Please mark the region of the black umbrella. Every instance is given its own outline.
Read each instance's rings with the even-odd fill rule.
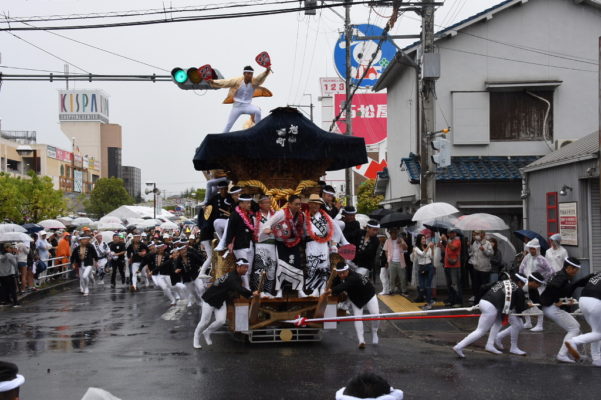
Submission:
[[[376,210],[367,215],[373,219],[380,220],[385,216],[394,212],[392,211],[394,210],[381,208]]]
[[[26,229],[29,234],[38,232],[44,230],[44,227],[40,225],[33,223],[27,223],[22,225],[22,227]]]
[[[393,212],[384,216],[380,221],[380,226],[384,228],[396,227],[400,227],[410,225],[412,222],[412,216],[409,214],[401,212]]]

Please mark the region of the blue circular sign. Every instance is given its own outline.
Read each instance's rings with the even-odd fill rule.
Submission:
[[[379,39],[373,40],[351,40],[351,76],[352,82],[356,85],[359,81],[377,48]],[[370,87],[374,86],[381,75],[396,54],[397,48],[390,40],[383,41],[383,43],[365,77],[359,87]],[[334,58],[336,70],[338,74],[342,79],[346,79],[346,66],[345,35],[343,32],[336,43],[334,53]],[[363,24],[359,25],[353,25],[354,31],[359,33],[358,37],[377,37],[383,34],[383,29],[377,26],[369,24]],[[351,39],[358,39],[354,37]]]

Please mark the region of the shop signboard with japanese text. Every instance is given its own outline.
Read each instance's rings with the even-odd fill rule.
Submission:
[[[578,246],[578,217],[577,202],[567,202],[565,203],[559,203],[559,227],[562,240],[561,241],[562,245]]]
[[[364,137],[367,146],[377,144],[383,141],[387,138],[387,94],[355,94],[352,101],[351,107],[352,129],[352,136]],[[334,97],[335,102],[334,107],[336,115],[344,110],[345,95],[337,93]],[[346,127],[345,120],[346,116],[343,111],[341,117],[337,122],[338,129],[342,133],[346,133]]]

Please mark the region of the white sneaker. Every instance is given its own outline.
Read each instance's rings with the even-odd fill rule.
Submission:
[[[282,290],[278,290],[276,294],[275,298],[281,298],[283,297],[283,293]],[[300,293],[298,297],[302,297],[300,295]]]
[[[205,340],[205,341],[208,345],[212,345],[213,343],[210,337],[210,334],[205,332],[203,332],[203,336]]]
[[[379,295],[389,295],[392,293],[383,291],[379,293],[377,294]]]
[[[597,359],[599,360],[594,360],[592,361],[592,365],[597,367],[601,367],[601,359]]]
[[[526,322],[523,326],[524,329],[531,329],[532,327],[532,325],[529,321],[527,324]]]
[[[566,355],[559,355],[556,357],[557,361],[565,363],[575,363],[575,361],[570,358]]]
[[[377,333],[374,332],[372,335],[372,344],[377,345],[379,342],[379,338],[377,334]]]
[[[465,356],[461,348],[455,346],[452,348],[455,353],[456,353],[459,358],[465,358]]]
[[[541,332],[543,331],[543,327],[538,325],[530,329],[531,332]]]
[[[498,354],[496,355],[502,354],[502,351],[499,350],[492,345],[490,346],[486,346],[485,349],[486,351],[491,353],[494,354]]]
[[[196,349],[202,349],[202,348],[201,344],[195,341],[193,344],[193,347]]]
[[[495,338],[494,343],[495,343],[495,347],[501,350],[505,349],[504,348],[504,346],[499,338],[497,338],[499,337]]]
[[[510,349],[510,353],[515,355],[522,356],[526,356],[527,354],[527,353],[516,347]]]

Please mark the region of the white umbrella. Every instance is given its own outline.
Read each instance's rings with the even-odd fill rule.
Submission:
[[[78,217],[72,221],[72,225],[79,227],[83,226],[87,226],[91,225],[94,221],[89,218],[85,217]]]
[[[105,216],[99,219],[101,220],[97,221],[101,223],[107,223],[105,224],[111,223],[122,224],[122,220],[118,217],[114,216]]]
[[[1,224],[0,225],[0,233],[9,232],[18,232],[23,233],[27,232],[27,230],[21,226],[16,224],[10,223],[3,223]]]
[[[356,214],[355,217],[356,221],[358,221],[360,225],[361,229],[365,229],[365,228],[367,224],[370,219],[369,216],[368,216],[364,214]]]
[[[125,226],[120,223],[108,222],[99,222],[98,225],[97,229],[100,231],[116,231],[125,230],[126,228]]]
[[[102,231],[100,233],[102,237],[104,242],[108,243],[112,242],[114,233],[113,231]]]
[[[455,207],[447,203],[441,202],[437,202],[428,204],[421,207],[417,210],[412,219],[414,221],[423,221],[432,220],[436,218],[450,215],[459,212]]]
[[[57,217],[56,219],[62,223],[67,226],[71,225],[73,218],[71,217],[66,216],[64,217]]]
[[[494,231],[505,230],[509,229],[509,228],[502,219],[494,215],[485,213],[476,213],[474,214],[466,215],[459,218],[459,220],[456,224],[456,227],[462,230],[469,231],[479,230],[490,231]]]
[[[503,262],[506,266],[511,266],[517,252],[514,246],[507,237],[501,234],[497,233],[486,234],[488,238],[497,238],[497,245],[498,249],[501,253]]]
[[[161,229],[166,230],[174,230],[179,228],[179,226],[173,222],[167,221],[168,222],[163,222],[160,226]]]
[[[49,219],[38,222],[38,224],[47,229],[65,229],[66,227],[63,223],[55,219]]]
[[[0,232],[0,242],[30,242],[34,240],[28,235],[24,233],[20,232]]]
[[[154,219],[149,219],[147,220],[143,220],[140,222],[135,224],[138,229],[140,229],[144,230],[152,228],[156,226],[160,226],[162,222]]]

